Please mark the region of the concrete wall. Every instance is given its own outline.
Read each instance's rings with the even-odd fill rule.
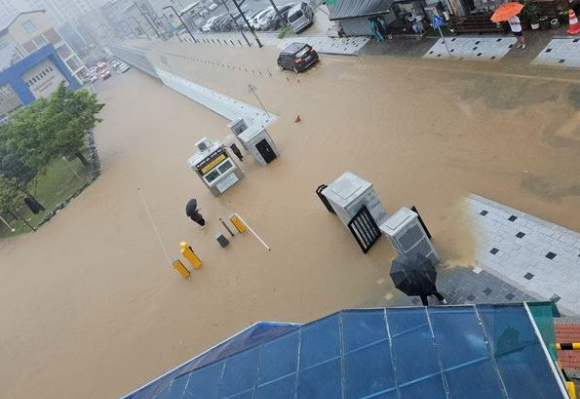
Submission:
[[[66,79],[53,62],[48,58],[34,66],[22,75],[23,80],[27,83],[31,91],[36,99],[40,98],[47,97],[55,91],[56,91],[61,81],[66,81]]]

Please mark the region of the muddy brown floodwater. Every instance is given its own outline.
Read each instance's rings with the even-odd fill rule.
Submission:
[[[103,176],[39,232],[0,241],[0,385],[3,398],[112,398],[122,395],[258,320],[305,322],[343,308],[387,305],[394,291],[388,277],[388,266],[394,255],[384,238],[365,256],[344,227],[326,211],[313,191],[348,170],[373,181],[389,212],[414,204],[420,209],[446,262],[460,266],[473,263],[473,242],[468,222],[462,221],[462,197],[470,191],[575,229],[580,229],[579,136],[580,91],[574,79],[519,78],[502,71],[502,65],[428,62],[418,60],[324,56],[319,66],[299,77],[275,69],[276,49],[242,49],[172,44],[156,49],[155,65],[257,106],[247,91],[248,82],[257,86],[263,103],[281,118],[270,130],[283,155],[266,169],[245,160],[246,179],[220,199],[214,199],[184,162],[194,151],[194,143],[205,135],[216,140],[227,136],[227,121],[133,69],[100,85],[99,96],[107,104],[96,137],[103,165]],[[202,259],[205,266],[185,282],[171,269],[158,243],[138,193],[140,187],[171,258],[178,258],[180,241],[189,240]],[[220,229],[217,219],[237,210],[273,248],[269,253],[249,234],[236,236],[227,250],[219,248],[212,235]],[[190,197],[197,197],[210,227],[201,232],[184,215],[184,206]],[[293,123],[299,113],[302,123]]]

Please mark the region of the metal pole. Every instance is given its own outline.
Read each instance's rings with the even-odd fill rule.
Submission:
[[[63,156],[62,159],[63,159],[65,163],[73,173],[80,181],[84,183],[84,181],[80,176],[74,169],[70,164],[66,158],[66,157]]]
[[[263,104],[257,94],[255,90],[252,90],[252,92],[261,106],[264,111],[265,111],[269,118],[271,116],[267,110],[265,108]]]
[[[134,17],[128,17],[128,19],[130,19],[134,20],[137,25],[138,25],[142,32],[146,35],[148,39],[152,39],[151,38],[147,32],[147,31],[143,29],[143,28],[136,18]]]
[[[249,23],[244,13],[241,9],[239,5],[236,0],[232,0],[233,4],[234,4],[244,20],[244,21],[253,35],[255,39],[258,44],[258,47],[262,49],[263,45],[260,41],[253,28]]]
[[[446,41],[446,39],[443,34],[441,29],[439,26],[438,30],[445,46],[447,51],[450,58],[453,58],[453,56],[452,56]]]
[[[251,44],[243,31],[239,25],[236,20],[231,13],[228,6],[227,5],[225,0],[222,0],[222,3],[226,9],[228,13],[234,22],[238,31],[239,31],[245,40],[249,47],[251,47]]]
[[[236,215],[242,222],[247,228],[260,242],[268,251],[271,251],[271,249],[255,232],[245,221],[237,212]]]
[[[224,227],[229,233],[231,236],[232,237],[236,236],[235,235],[225,222],[222,218],[219,218],[219,220]]]
[[[2,221],[11,231],[13,233],[17,230],[11,226],[1,215],[0,217],[0,221]]]
[[[158,39],[159,38],[160,38],[159,32],[158,31],[152,22],[148,19],[146,15],[141,9],[134,1],[133,3],[143,17],[151,27]]]
[[[280,19],[280,20],[283,25],[286,25],[283,15],[282,15],[274,1],[275,0],[269,0],[275,12]]]
[[[185,23],[181,17],[181,16],[175,9],[172,5],[168,6],[162,8],[164,9],[168,9],[171,8],[176,16],[177,16],[181,23],[185,28],[195,43],[199,43],[198,42],[193,35],[189,28]]]

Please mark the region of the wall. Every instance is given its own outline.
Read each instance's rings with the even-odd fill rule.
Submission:
[[[16,42],[21,45],[42,34],[54,26],[49,16],[44,12],[36,12],[34,13],[29,13],[20,15],[9,28],[10,33]],[[34,24],[36,29],[32,32],[28,32],[24,27],[26,21],[30,21]]]
[[[27,83],[35,98],[47,97],[55,91],[56,91],[61,81],[66,81],[66,79],[50,59],[45,59],[22,75],[23,80]]]

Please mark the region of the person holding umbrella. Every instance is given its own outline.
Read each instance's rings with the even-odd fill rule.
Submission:
[[[493,14],[490,19],[495,23],[508,22],[511,30],[515,37],[518,43],[518,48],[525,49],[526,47],[525,39],[523,36],[523,32],[521,22],[518,15],[522,10],[524,6],[517,2],[509,2],[503,4],[499,7],[496,10]]]
[[[198,224],[201,228],[202,229],[206,226],[206,222],[203,217],[199,212],[197,201],[196,199],[192,199],[187,203],[186,208],[186,215],[193,221]]]
[[[426,256],[416,253],[411,254],[400,254],[392,263],[390,275],[396,287],[404,293],[410,296],[419,296],[424,306],[429,306],[428,296],[434,296],[443,304],[447,304],[446,299],[437,291],[436,284],[437,272],[432,262]]]

